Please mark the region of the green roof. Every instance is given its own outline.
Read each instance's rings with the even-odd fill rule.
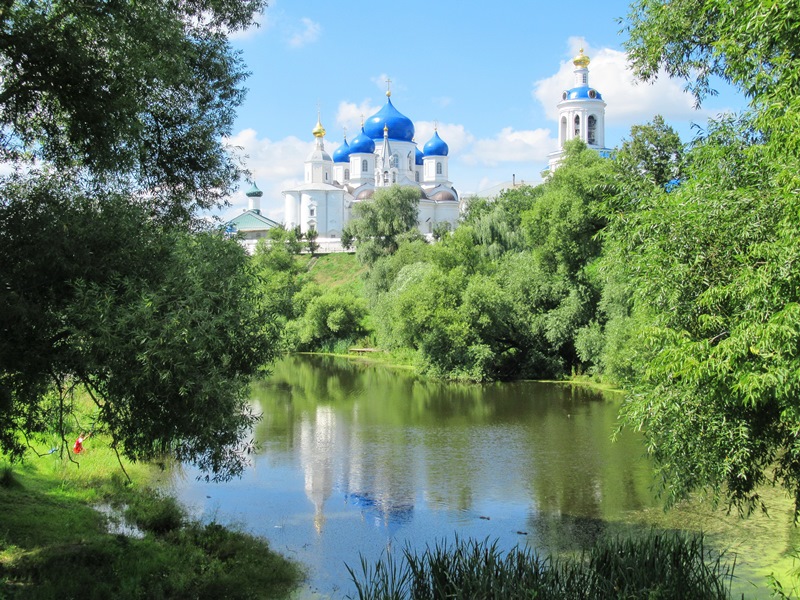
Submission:
[[[233,225],[240,231],[259,230],[270,229],[274,227],[280,227],[281,224],[258,213],[252,210],[248,210],[235,217],[226,223],[226,227]]]

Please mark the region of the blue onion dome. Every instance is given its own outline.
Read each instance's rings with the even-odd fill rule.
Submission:
[[[387,91],[387,103],[376,113],[365,121],[365,131],[367,135],[373,139],[383,139],[384,135],[384,127],[388,127],[388,136],[390,140],[404,141],[411,142],[414,136],[414,127],[413,123],[410,119],[399,112],[393,105],[390,98],[390,94]]]
[[[349,162],[349,157],[351,150],[345,136],[343,143],[336,149],[333,154],[333,163],[344,163]]]
[[[375,153],[375,143],[372,138],[365,133],[364,125],[362,125],[361,133],[357,137],[353,139],[349,146],[349,154],[364,153]]]
[[[584,86],[580,87],[577,87],[567,90],[562,93],[562,100],[582,100],[586,99],[591,100],[602,100],[602,96],[599,91],[593,88],[589,88],[588,86]]]
[[[435,131],[433,137],[424,145],[423,151],[425,156],[447,156],[449,151],[448,145],[442,140],[438,134],[438,131]]]
[[[416,149],[415,147],[415,164],[419,166],[423,165],[424,163],[423,159],[424,155],[422,151],[417,147]]]

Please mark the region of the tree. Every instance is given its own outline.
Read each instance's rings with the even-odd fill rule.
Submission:
[[[82,386],[96,403],[94,430],[109,433],[114,449],[136,460],[164,454],[195,462],[214,477],[235,475],[243,466],[244,436],[254,420],[245,400],[246,380],[274,355],[277,332],[254,293],[247,259],[234,242],[198,232],[195,210],[223,203],[242,171],[222,140],[230,133],[236,108],[242,100],[243,65],[227,40],[227,33],[252,25],[253,12],[264,7],[264,0],[212,0],[129,2],[25,2],[10,0],[0,3],[0,124],[0,157],[11,174],[0,178],[0,324],[0,448],[19,458],[28,438],[54,430],[64,438],[73,428],[72,392]]]
[[[354,219],[345,226],[342,235],[342,243],[345,248],[350,248],[355,242],[357,249],[357,255],[362,264],[372,265],[381,256],[394,253],[397,249],[401,236],[411,234],[417,227],[419,192],[417,188],[394,185],[389,188],[377,189],[372,200],[356,203],[353,208]]]
[[[652,186],[664,187],[680,179],[684,149],[680,137],[672,127],[668,126],[660,115],[656,115],[651,123],[632,126],[629,139],[623,141],[621,148],[616,152],[614,165],[619,177],[625,179],[628,184],[641,180]]]
[[[309,254],[313,257],[315,253],[319,248],[319,244],[317,243],[318,233],[314,228],[310,228],[305,234],[306,244]]]
[[[719,76],[741,89],[751,100],[752,114],[719,120],[687,153],[684,182],[668,194],[658,192],[643,198],[642,209],[627,215],[623,226],[609,228],[609,242],[633,278],[632,317],[638,320],[634,337],[642,342],[623,415],[628,425],[644,430],[667,498],[672,502],[702,488],[746,511],[759,503],[758,486],[771,481],[784,487],[795,499],[795,515],[800,514],[800,453],[796,433],[800,428],[797,346],[800,341],[800,269],[797,265],[800,245],[796,195],[800,165],[800,112],[796,91],[798,10],[795,2],[706,1],[702,3],[643,0],[634,4],[627,27],[631,37],[627,43],[635,70],[644,79],[653,79],[662,67],[668,74],[686,77],[699,100],[713,91],[711,76]]]
[[[254,420],[247,403],[246,386],[249,377],[274,355],[276,331],[270,331],[271,322],[260,313],[246,254],[236,242],[211,234],[195,234],[152,227],[148,220],[149,211],[120,195],[85,196],[56,176],[51,179],[2,185],[4,201],[0,206],[0,245],[3,311],[0,317],[0,406],[0,445],[15,456],[24,452],[26,437],[54,432],[64,437],[76,427],[72,399],[76,388],[86,389],[96,407],[92,424],[83,422],[80,427],[110,434],[114,449],[137,461],[167,455],[194,463],[221,479],[238,473],[245,461],[243,438]]]

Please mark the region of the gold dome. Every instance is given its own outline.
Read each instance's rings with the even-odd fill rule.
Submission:
[[[322,125],[318,115],[318,119],[317,123],[312,131],[313,136],[318,138],[325,137],[326,131]]]
[[[579,68],[585,68],[589,66],[590,60],[588,56],[584,54],[583,48],[580,48],[578,56],[577,54],[573,60],[573,64]]]

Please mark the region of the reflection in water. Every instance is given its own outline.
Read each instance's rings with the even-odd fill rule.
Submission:
[[[572,552],[590,545],[598,536],[657,526],[670,527],[650,493],[650,469],[638,437],[628,434],[611,444],[618,406],[613,400],[580,387],[524,382],[484,385],[447,384],[416,378],[404,372],[323,357],[289,357],[276,366],[273,376],[253,388],[253,401],[265,416],[254,433],[264,448],[242,480],[219,486],[188,481],[177,484],[181,498],[215,519],[222,515],[268,537],[277,548],[309,565],[310,589],[324,596],[339,597],[351,590],[344,563],[356,567],[361,553],[372,561],[392,546],[408,544],[418,548],[454,536],[497,539],[502,549],[525,543],[542,552]]]

